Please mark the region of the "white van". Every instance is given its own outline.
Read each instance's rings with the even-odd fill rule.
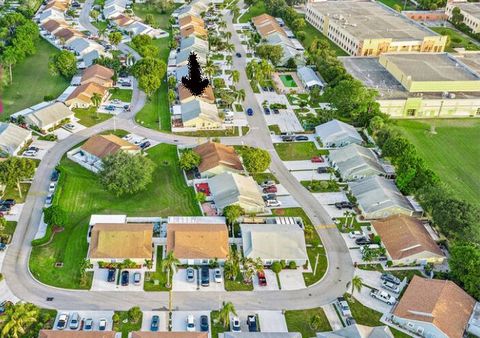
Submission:
[[[366,249],[370,249],[372,250],[376,249],[380,249],[380,245],[376,244],[368,244],[370,245],[365,245],[361,247],[360,251],[363,253]]]

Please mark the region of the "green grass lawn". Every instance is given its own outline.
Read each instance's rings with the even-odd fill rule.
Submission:
[[[39,103],[43,101],[45,95],[50,95],[56,98],[68,87],[69,82],[60,76],[52,76],[49,71],[48,64],[50,56],[59,51],[40,37],[36,45],[37,52],[33,55],[28,57],[21,63],[15,66],[13,70],[13,83],[7,87],[3,88],[2,99],[3,99],[4,113],[0,116],[0,120],[7,120],[10,115],[18,111]]]
[[[163,257],[163,247],[158,245],[157,249],[156,260],[157,258],[156,265],[156,272],[146,272],[144,282],[144,291],[167,291],[170,289],[165,286],[167,279],[167,275],[161,271],[161,265]],[[155,285],[155,280],[157,280],[159,284]]]
[[[330,40],[318,30],[313,26],[310,23],[306,22],[306,27],[302,30],[306,33],[306,37],[305,40],[301,42],[306,50],[311,44],[315,37],[321,40],[325,40],[329,43],[331,47],[335,52],[337,56],[347,56],[348,54],[332,41]]]
[[[324,312],[322,308],[313,308],[315,309],[297,310],[289,310],[285,312],[285,316],[287,327],[289,332],[300,332],[303,338],[310,338],[315,336],[317,332],[331,331],[332,329]],[[322,320],[319,327],[313,328],[310,325],[310,319],[315,315],[319,315]]]
[[[448,35],[450,38],[450,45],[446,48],[446,52],[454,52],[454,48],[464,48],[467,50],[480,50],[480,46],[472,41],[471,39],[467,37],[456,29],[455,28],[439,27],[430,27],[430,29],[442,35]]]
[[[402,280],[406,277],[408,281],[412,281],[413,276],[417,275],[418,276],[424,277],[420,271],[412,269],[413,270],[390,270],[387,272],[393,275]],[[358,266],[360,269],[365,270],[372,271],[385,272],[381,264],[363,264]]]
[[[7,221],[5,228],[0,231],[0,235],[6,235],[10,237],[7,239],[7,243],[11,243],[11,239],[14,233],[16,228],[17,222],[13,221]]]
[[[395,5],[400,5],[403,11],[404,7],[405,5],[405,10],[412,10],[416,9],[416,6],[414,4],[407,0],[378,0],[382,3],[392,8],[394,8]]]
[[[348,218],[346,217],[339,217],[335,219],[338,221],[337,227],[341,233],[342,232],[347,233],[353,231],[357,231],[361,229],[361,226],[368,226],[372,225],[368,222],[359,222],[355,219],[350,216]]]
[[[245,284],[243,280],[243,277],[240,273],[235,280],[225,279],[225,290],[228,291],[253,291],[253,284]]]
[[[311,192],[315,193],[326,192],[336,192],[340,191],[340,188],[337,182],[333,180],[331,181],[326,181],[315,180],[311,181],[301,181],[300,183],[305,187]]]
[[[18,189],[16,185],[8,185],[6,188],[2,197],[2,199],[13,199],[18,203],[22,203],[24,202],[30,188],[30,184],[26,183],[24,184],[20,184],[20,186],[22,193],[22,194],[21,198]]]
[[[60,163],[61,175],[54,202],[61,206],[68,214],[68,221],[63,232],[56,234],[53,241],[45,246],[33,248],[30,259],[30,268],[34,276],[42,282],[53,286],[76,289],[81,288],[79,267],[87,252],[88,247],[86,239],[88,224],[91,214],[120,214],[124,213],[130,216],[146,216],[201,215],[194,193],[193,189],[187,187],[178,165],[176,146],[161,144],[147,151],[148,155],[157,165],[152,182],[145,191],[132,195],[121,197],[116,197],[102,188],[97,179],[96,175],[77,164],[65,158]],[[64,262],[63,268],[54,268],[55,262]]]
[[[132,98],[133,91],[128,89],[127,89],[114,88],[110,90],[111,95],[110,100],[118,99],[119,100],[125,102],[131,102]]]
[[[477,205],[480,205],[480,171],[478,170],[480,154],[480,142],[478,142],[480,131],[480,120],[465,120],[449,119],[451,120],[433,120],[413,121],[411,120],[397,121],[398,126],[409,140],[414,144],[419,154],[433,171],[438,174],[442,181],[452,188],[455,195]],[[430,127],[432,124],[436,126],[436,134],[430,134]]]
[[[238,127],[236,128],[230,128],[223,130],[201,130],[189,132],[177,132],[176,134],[185,136],[200,137],[213,137],[234,136],[239,136],[239,131]],[[243,132],[244,136],[248,130],[249,129],[244,129],[244,127],[242,127]]]
[[[115,313],[119,315],[120,319],[117,323],[114,323],[113,327],[113,331],[122,333],[122,338],[128,338],[130,332],[136,331],[140,331],[142,323],[142,318],[139,319],[138,322],[134,323],[128,321],[128,312],[126,311],[115,311]],[[125,323],[123,322],[126,321]]]
[[[257,1],[256,3],[249,7],[247,12],[246,12],[239,18],[239,22],[241,23],[245,23],[250,21],[252,17],[253,17],[266,13],[266,9],[265,4],[263,1]]]
[[[101,113],[96,114],[96,108],[94,107],[83,109],[85,108],[78,108],[74,109],[75,115],[79,120],[78,122],[83,125],[87,127],[90,127],[97,124],[102,122],[111,118],[112,116],[111,114]]]
[[[252,175],[253,179],[259,184],[267,180],[271,180],[276,182],[278,184],[279,182],[277,178],[271,173],[255,173],[253,174]]]
[[[275,143],[274,146],[280,158],[285,161],[302,160],[308,160],[315,156],[324,155],[328,154],[328,150],[320,150],[316,148],[314,142],[287,142],[283,143]]]
[[[169,20],[171,17],[171,12],[182,4],[173,4],[171,11],[163,13],[162,14],[156,5],[146,4],[135,4],[133,8],[135,14],[139,17],[144,20],[147,15],[149,14],[153,15],[154,21],[154,26],[164,30],[167,30],[169,27]]]
[[[107,28],[108,24],[108,22],[106,21],[93,21],[91,22],[98,30],[102,30]]]
[[[281,133],[281,131],[278,125],[274,124],[276,125],[270,125],[268,126],[269,130],[275,134],[276,135],[280,135]]]

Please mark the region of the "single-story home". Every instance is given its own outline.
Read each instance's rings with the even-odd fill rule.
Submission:
[[[0,154],[3,153],[13,156],[17,155],[18,153],[32,137],[31,131],[20,127],[12,123],[8,123],[0,122]]]
[[[229,172],[226,172],[210,178],[208,182],[212,196],[218,211],[222,211],[226,206],[233,205],[238,205],[243,208],[246,213],[261,213],[265,212],[265,203],[258,185],[253,178]]]
[[[63,12],[58,10],[58,9],[51,8],[51,9],[44,10],[39,16],[38,19],[40,23],[43,23],[49,20],[55,20],[64,21],[64,16]]]
[[[209,336],[208,332],[172,332],[174,331],[166,332],[161,332],[141,331],[135,331],[137,332],[132,332],[131,337],[132,338],[208,338]]]
[[[93,50],[92,50],[83,55],[83,63],[84,67],[88,67],[94,64],[94,60],[101,58],[99,57],[106,54],[102,54],[99,50],[95,49]]]
[[[201,37],[205,37],[208,35],[208,31],[204,28],[200,26],[196,25],[187,25],[180,29],[180,33],[182,38],[185,38],[190,36],[191,35],[199,36]]]
[[[75,88],[65,101],[66,105],[73,108],[88,108],[93,105],[92,99],[95,93],[99,95],[102,99],[100,104],[105,101],[108,96],[108,89],[94,82],[88,82]]]
[[[271,34],[276,32],[281,34],[287,36],[283,28],[279,24],[274,17],[267,14],[262,14],[251,19],[251,20],[259,34],[264,38]]]
[[[201,96],[194,96],[190,91],[190,90],[185,87],[181,84],[178,87],[178,91],[180,102],[181,104],[185,103],[198,99],[208,103],[213,104],[215,103],[215,98],[213,89],[211,85],[207,86]]]
[[[120,6],[116,5],[111,5],[107,7],[104,7],[103,12],[103,16],[105,19],[109,19],[115,17],[122,14],[125,10],[125,7]]]
[[[421,221],[413,217],[404,215],[394,215],[383,219],[373,221],[372,224],[374,231],[381,239],[386,250],[387,256],[393,263],[393,265],[426,264],[426,263],[441,264],[446,258],[442,251],[423,225]]]
[[[384,325],[382,326],[371,327],[369,326],[354,324],[334,331],[317,333],[316,338],[343,338],[341,337],[350,338],[392,338],[394,337],[389,327]]]
[[[52,8],[60,11],[63,12],[67,11],[69,6],[67,2],[59,1],[51,1],[45,6],[45,10],[50,9]]]
[[[243,165],[238,155],[233,147],[216,142],[206,142],[192,149],[201,157],[201,161],[198,167],[198,169],[202,177],[212,177],[221,174],[225,172],[240,173],[244,171]]]
[[[120,151],[123,151],[132,154],[138,154],[140,150],[139,146],[133,144],[118,137],[118,136],[111,134],[107,135],[95,135],[88,139],[80,148],[88,163],[93,164],[101,160],[107,156],[112,155]]]
[[[116,263],[124,261],[125,259],[129,259],[139,264],[144,264],[146,259],[151,260],[154,253],[152,241],[153,231],[153,224],[144,223],[109,224],[107,223],[98,223],[93,226],[88,254],[88,258],[94,263],[101,261]]]
[[[134,21],[132,18],[126,15],[122,14],[121,14],[112,19],[112,20],[116,25],[120,27],[124,27],[129,25],[133,23]]]
[[[188,64],[190,55],[192,52],[196,54],[197,60],[198,61],[200,65],[205,65],[207,60],[207,51],[203,50],[201,47],[197,46],[192,46],[177,53],[176,58],[176,63],[177,67],[181,66],[186,65]]]
[[[295,332],[225,332],[223,335],[224,338],[302,338],[302,337],[301,333]]]
[[[304,231],[298,224],[241,224],[242,241],[244,257],[253,258],[253,259],[260,258],[264,265],[270,265],[274,262],[284,260],[287,264],[292,261],[296,263],[297,266],[301,266],[307,263],[308,259]]]
[[[355,143],[352,143],[347,146],[330,151],[329,155],[327,157],[332,167],[338,171],[344,181],[351,181],[373,176],[383,176],[386,174],[384,169],[378,160],[373,150],[361,146]]]
[[[205,27],[205,25],[204,20],[197,16],[192,15],[188,15],[179,19],[179,27],[182,28],[189,25],[197,25],[201,27]]]
[[[66,330],[40,330],[38,338],[116,338],[116,332],[112,331],[86,331],[70,330],[72,331]]]
[[[320,125],[315,128],[315,132],[325,147],[341,147],[347,145],[351,143],[362,144],[363,140],[361,136],[356,129],[352,126],[348,124],[335,119]]]
[[[188,65],[183,65],[185,66],[178,67],[176,68],[175,73],[176,78],[178,83],[181,83],[183,77],[188,76],[189,72]]]
[[[469,295],[452,281],[435,279],[426,279],[415,275],[408,286],[400,301],[393,309],[390,318],[397,325],[408,331],[424,337],[451,338],[462,338],[467,327],[468,322],[472,314],[476,301]]]
[[[58,40],[59,44],[64,45],[77,38],[82,35],[81,33],[73,29],[69,28],[62,28],[58,30],[56,30],[53,34],[53,36]]]
[[[166,253],[173,251],[174,255],[182,264],[197,265],[208,264],[216,259],[221,264],[225,261],[229,252],[228,235],[228,230],[226,224],[212,223],[169,223],[167,226],[167,238]]]
[[[37,127],[41,130],[45,132],[61,123],[62,121],[66,120],[70,120],[74,117],[74,113],[64,104],[60,102],[56,102],[46,106],[42,108],[25,115],[25,120],[28,125],[32,125]]]
[[[61,29],[67,27],[67,25],[65,21],[55,20],[57,19],[52,19],[47,21],[42,24],[41,25],[42,28],[47,31],[51,34],[54,34],[56,31]]]
[[[221,127],[223,122],[218,113],[216,105],[205,102],[196,98],[188,103],[181,104],[181,113],[183,125],[184,127],[188,127],[200,129],[216,129]]]
[[[103,53],[104,49],[101,45],[96,42],[87,39],[82,37],[78,37],[74,39],[69,40],[71,41],[65,44],[74,51],[77,56],[82,56],[82,58],[85,54],[89,53],[94,50],[98,51],[99,53]]]
[[[283,53],[278,65],[286,65],[290,59],[295,59],[303,55],[303,52],[298,51],[292,43],[290,39],[284,35],[278,32],[274,32],[265,37],[267,44],[274,45],[278,45],[282,47]]]
[[[394,180],[388,180],[379,176],[370,176],[370,177],[357,181],[348,183],[349,189],[357,200],[359,208],[366,219],[378,219],[383,218],[397,214],[402,214],[410,216],[414,216],[415,209],[406,197],[402,195],[396,186]]]
[[[123,27],[124,30],[130,33],[134,36],[139,35],[147,35],[153,38],[157,38],[162,37],[160,36],[164,34],[164,31],[157,29],[154,28],[144,23],[138,21],[134,21],[134,22],[128,25]]]
[[[184,50],[194,46],[198,49],[205,51],[203,52],[208,52],[209,48],[208,42],[207,41],[193,35],[189,36],[189,37],[181,39],[180,44],[180,50]]]
[[[84,70],[80,82],[81,85],[93,82],[100,86],[109,88],[113,86],[113,81],[112,79],[114,75],[114,71],[111,69],[101,65],[97,64],[91,66]]]
[[[306,89],[310,90],[315,87],[319,87],[317,88],[322,89],[324,88],[326,84],[312,68],[304,66],[305,67],[301,67],[297,68],[297,72],[298,76]]]

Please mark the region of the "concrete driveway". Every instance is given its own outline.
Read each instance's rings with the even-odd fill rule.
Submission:
[[[39,141],[37,137],[34,137],[34,139],[30,146],[31,147],[37,147],[39,150],[36,155],[31,157],[26,157],[28,158],[32,158],[42,160],[49,150],[56,145],[56,142],[40,140]]]
[[[198,279],[199,273],[198,269],[194,269],[195,271],[195,278],[194,282],[188,282],[186,278],[186,269],[179,269],[175,274],[173,278],[172,287],[172,291],[205,291],[203,292],[212,291],[225,291],[224,282],[223,278],[221,283],[216,283],[214,280],[213,269],[209,269],[210,275],[210,284],[208,287],[204,287],[198,284]]]
[[[111,331],[113,324],[112,317],[114,313],[113,311],[87,311],[65,310],[58,310],[55,320],[53,329],[55,330],[57,326],[58,319],[61,314],[69,314],[69,321],[72,314],[76,311],[79,315],[81,321],[89,318],[93,319],[93,330],[98,332],[99,328],[99,323],[100,319],[106,319],[107,323],[105,331]],[[71,331],[68,326],[63,330],[67,331]]]
[[[168,331],[168,312],[166,311],[143,311],[143,317],[142,322],[141,331],[150,331],[150,329],[152,318],[155,315],[159,316],[160,320],[159,321],[159,330],[157,331],[164,331],[162,332]]]
[[[151,139],[147,138],[134,134],[129,134],[125,136],[124,135],[123,139],[133,144],[138,145],[144,142],[148,141],[152,144],[147,148],[144,150],[146,150],[151,148],[159,144],[159,142]]]
[[[299,268],[297,269],[292,269],[294,270],[286,269],[282,270],[279,274],[280,282],[281,284],[282,290],[295,290],[302,289],[306,287],[305,282],[303,276],[303,268]]]
[[[299,181],[303,181],[320,180],[329,180],[331,175],[327,173],[323,174],[319,174],[316,170],[306,170],[302,171],[292,171],[291,174]]]
[[[108,282],[107,279],[108,273],[108,269],[101,269],[96,266],[93,270],[94,272],[92,284],[91,291],[134,291],[143,292],[144,275],[144,271],[140,269],[128,269],[129,273],[129,283],[127,286],[123,286],[119,283],[115,282]],[[134,285],[133,280],[133,274],[136,272],[140,272],[141,276],[141,281],[139,285]],[[117,269],[117,274],[118,278],[122,278],[118,274],[118,270]]]
[[[265,117],[266,121],[268,125],[278,125],[281,132],[304,132],[304,130],[293,110],[287,109],[280,109],[278,114],[274,114],[272,110],[270,115],[265,115],[263,111],[261,112]],[[273,94],[264,92],[261,94],[255,94],[264,96],[267,100],[269,99],[265,97],[272,95]],[[263,97],[260,101],[261,102],[263,101]]]
[[[282,314],[282,311],[258,311],[260,328],[261,332],[288,332],[288,330],[284,314]]]
[[[197,332],[200,332],[200,316],[207,315],[209,320],[209,324],[211,323],[210,316],[210,311],[172,311],[172,331],[181,332],[186,331],[186,327],[187,319],[188,315],[193,315],[195,319],[195,328]],[[209,335],[210,338],[210,332]]]
[[[282,196],[277,196],[277,200],[281,202],[281,205],[278,207],[271,207],[271,209],[280,208],[289,208],[298,207],[300,206],[293,196],[289,195],[286,195]]]
[[[348,202],[348,199],[344,191],[339,191],[341,192],[333,192],[317,193],[313,193],[314,197],[318,200],[320,204],[325,205],[329,205],[334,204],[338,202]]]
[[[329,165],[325,162],[321,163],[314,163],[309,160],[301,160],[299,161],[283,161],[284,165],[286,166],[288,170],[293,171],[316,170],[319,167],[326,167]]]
[[[4,216],[7,221],[13,221],[17,222],[18,221],[23,209],[24,204],[22,203],[18,204],[15,204],[15,205],[11,207],[11,209],[8,214],[5,214],[4,212]]]
[[[256,274],[253,278],[253,286],[255,291],[266,291],[279,290],[279,288],[276,276],[274,272],[269,269],[265,269],[264,271],[267,284],[266,286],[260,286],[258,282],[258,278]]]

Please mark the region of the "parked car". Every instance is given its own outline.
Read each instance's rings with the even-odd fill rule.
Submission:
[[[372,297],[377,299],[383,302],[389,304],[387,305],[392,305],[396,303],[396,298],[392,296],[388,293],[384,291],[375,289],[370,290],[370,294]]]
[[[258,271],[257,274],[258,279],[260,287],[261,286],[266,286],[267,284],[267,283],[264,271]]]
[[[51,182],[53,183],[50,183],[49,187],[48,191],[49,189],[49,192],[54,192],[56,187],[56,183],[55,182]]]
[[[23,155],[24,156],[29,157],[33,157],[37,155],[37,151],[28,150],[24,152]]]
[[[373,243],[367,238],[365,237],[360,237],[355,240],[355,243],[358,245],[365,245]]]
[[[350,232],[349,233],[349,237],[352,239],[354,239],[358,238],[363,237],[363,232],[361,231],[352,231]]]
[[[350,202],[346,201],[341,201],[343,202],[339,202],[335,203],[335,207],[338,209],[346,208],[351,209],[354,207],[354,204]]]
[[[68,321],[68,314],[63,313],[59,316],[56,327],[58,330],[62,330],[65,329]]]
[[[58,181],[59,176],[59,172],[56,170],[54,170],[51,175],[51,181],[55,182]]]
[[[214,281],[217,283],[221,283],[223,279],[223,278],[222,274],[221,269],[217,268],[214,271]]]
[[[352,317],[348,317],[346,320],[346,325],[348,326],[356,324],[356,322],[354,318]]]
[[[401,280],[393,275],[389,273],[382,273],[381,280],[390,282],[395,284],[398,285],[401,283]]]
[[[72,130],[76,129],[76,126],[72,124],[65,124],[64,127],[65,129]]]
[[[200,328],[201,332],[208,332],[209,330],[209,323],[208,316],[206,315],[201,315],[200,318]]]
[[[108,269],[107,281],[110,282],[115,282],[116,273],[116,269],[112,268]]]
[[[134,285],[140,285],[141,281],[141,273],[139,272],[135,272],[133,275],[133,281]]]
[[[241,57],[241,53],[237,52],[236,51],[236,55],[235,53],[236,57]]]
[[[188,267],[186,270],[186,276],[187,282],[194,282],[195,278],[195,272],[193,268],[192,267]]]
[[[124,286],[128,286],[129,284],[129,271],[124,270],[123,272],[122,270],[121,277],[121,285]]]
[[[33,151],[38,152],[40,149],[39,148],[34,146],[30,146],[28,149],[29,151]]]
[[[247,115],[249,116],[253,116],[254,113],[252,108],[248,108],[247,111]]]
[[[46,204],[48,205],[52,204],[53,199],[54,195],[53,193],[52,193],[48,195],[46,199]]]
[[[106,330],[107,322],[105,318],[103,318],[99,320],[99,331],[104,331]]]
[[[142,149],[145,149],[151,146],[151,142],[150,141],[146,141],[142,143],[138,146]]]
[[[291,142],[295,140],[295,136],[293,135],[285,135],[281,136],[282,141],[285,142]]]
[[[235,316],[234,316],[232,320],[232,324],[231,329],[232,332],[241,332],[240,324],[240,320],[239,317]]]
[[[152,318],[150,327],[150,331],[158,331],[159,327],[159,324],[160,320],[158,315],[153,315]]]
[[[308,141],[309,137],[308,139],[308,136],[303,135],[299,135],[295,137],[295,141]]]
[[[4,251],[7,247],[8,246],[4,243],[0,243],[0,251]]]
[[[260,184],[261,186],[261,187],[265,188],[267,187],[274,186],[276,184],[275,181],[271,180],[267,180],[265,181]]]
[[[16,201],[13,199],[7,199],[1,202],[3,203],[0,204],[4,205],[11,206],[9,207],[16,205]]]
[[[70,318],[69,328],[72,330],[77,330],[79,327],[80,317],[78,313],[77,312],[73,312]]]
[[[257,323],[257,319],[256,315],[248,315],[247,318],[247,323],[249,331],[250,332],[257,332],[258,330]]]
[[[93,319],[91,318],[87,318],[84,323],[83,330],[86,331],[92,331],[93,329]]]
[[[11,209],[11,207],[7,205],[0,205],[0,212],[5,213],[9,213]]]
[[[187,316],[187,321],[186,330],[189,332],[194,332],[196,329],[195,324],[195,320],[194,316],[190,314],[190,315]]]
[[[270,115],[270,113],[271,113],[269,108],[266,107],[265,106],[264,111],[266,115]]]
[[[321,174],[325,174],[329,172],[329,168],[325,166],[323,167],[318,167],[317,169],[317,173]]]
[[[400,287],[398,285],[388,281],[383,280],[385,281],[382,281],[382,287],[388,290],[398,294],[400,293]]]
[[[276,200],[270,199],[266,201],[266,206],[269,207],[278,207],[282,205],[283,204],[279,201],[275,199]]]
[[[271,186],[263,188],[263,193],[277,193],[277,187],[274,185]]]
[[[207,266],[202,266],[201,269],[201,285],[204,287],[208,287],[209,285],[210,280],[209,267]]]
[[[319,156],[315,156],[311,158],[311,162],[314,163],[323,163],[324,161],[323,157]]]
[[[279,114],[279,112],[280,114],[279,109],[275,109],[277,108],[273,109],[272,109],[274,114]]]
[[[347,301],[342,297],[338,297],[337,300],[338,306],[342,315],[345,317],[349,317],[352,315]]]

